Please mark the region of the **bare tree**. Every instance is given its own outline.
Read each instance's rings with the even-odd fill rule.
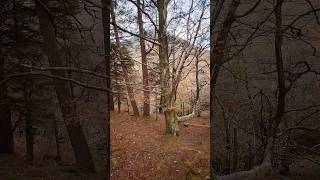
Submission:
[[[160,83],[161,95],[163,97],[164,107],[164,111],[166,122],[166,132],[172,134],[178,134],[178,127],[177,125],[178,121],[182,121],[190,118],[193,114],[183,117],[177,117],[175,106],[176,96],[180,82],[181,82],[185,75],[188,75],[188,73],[184,74],[184,70],[190,65],[197,56],[197,43],[202,25],[201,23],[203,19],[205,12],[206,6],[205,1],[200,1],[200,17],[195,21],[198,23],[191,23],[191,14],[195,7],[195,6],[192,0],[189,10],[185,14],[186,28],[185,35],[187,38],[186,40],[182,40],[179,36],[172,35],[168,38],[167,26],[166,23],[171,21],[173,18],[170,20],[167,19],[167,12],[169,1],[157,1],[158,14],[159,14],[158,42],[160,43],[159,58],[160,79]],[[169,50],[169,39],[173,41]],[[182,17],[177,17],[178,19]]]

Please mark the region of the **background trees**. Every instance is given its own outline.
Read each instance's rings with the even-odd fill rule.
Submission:
[[[139,152],[136,158],[152,151],[142,144],[151,138],[169,149],[151,149],[158,155],[154,162],[161,162],[162,153],[186,152],[185,146],[209,143],[201,136],[207,132],[209,117],[200,111],[210,110],[211,154],[211,175],[223,179],[255,178],[257,174],[278,171],[287,176],[291,169],[297,170],[296,164],[310,162],[318,165],[319,143],[319,126],[317,121],[319,114],[319,65],[318,61],[319,5],[317,1],[287,1],[281,0],[267,1],[221,0],[209,2],[204,0],[179,1],[175,0],[122,0],[112,1],[74,0],[62,1],[46,0],[25,1],[15,0],[1,1],[0,38],[1,45],[0,60],[0,141],[1,153],[11,153],[24,154],[29,165],[37,166],[41,154],[36,150],[55,145],[45,156],[53,155],[59,164],[77,162],[78,167],[89,172],[111,169],[110,160],[115,165],[119,157],[109,157],[110,151],[128,152],[110,145],[110,133],[121,144],[123,139],[118,140],[119,130],[110,132],[110,116],[115,117],[117,125],[129,134],[130,146]],[[200,157],[205,158],[197,155],[190,163],[174,173],[185,172],[189,176],[199,164],[193,161]],[[141,136],[138,143],[135,134],[138,130],[151,134],[155,137]],[[183,134],[185,138],[159,138],[165,133],[171,135]],[[172,149],[169,142],[175,140],[175,145],[183,145]],[[118,104],[117,113],[109,112],[114,109],[114,104]],[[164,168],[171,167],[171,163],[157,166]],[[125,129],[121,125],[122,121],[127,123]],[[191,132],[199,136],[190,138]],[[198,153],[198,146],[191,149]],[[126,116],[126,111],[135,116]],[[157,127],[163,130],[158,134]],[[50,144],[44,146],[44,140]],[[209,23],[209,6],[211,14]],[[110,32],[110,23],[113,28]]]
[[[91,153],[103,150],[98,146],[109,141],[108,128],[104,128],[103,123],[108,124],[110,117],[104,122],[101,114],[92,121],[88,121],[86,116],[81,113],[89,107],[83,106],[84,102],[91,101],[89,97],[96,99],[106,99],[108,105],[110,99],[107,99],[104,93],[111,89],[110,84],[105,85],[105,80],[110,76],[109,71],[105,76],[105,68],[100,69],[95,67],[104,56],[99,49],[103,49],[103,43],[95,45],[94,38],[98,36],[103,37],[102,18],[96,13],[94,19],[99,22],[100,28],[94,27],[88,22],[83,23],[83,17],[92,17],[83,1],[32,1],[28,2],[16,0],[1,2],[1,49],[2,58],[1,65],[1,103],[5,108],[1,108],[1,113],[9,116],[1,116],[1,128],[8,131],[3,131],[5,139],[1,140],[4,146],[3,150],[11,154],[15,146],[17,154],[26,154],[26,160],[35,167],[44,162],[38,160],[46,156],[53,156],[58,163],[73,163],[74,158],[78,168],[84,172],[93,172],[109,165],[109,161],[103,161],[100,153]],[[96,113],[102,109],[106,110],[105,102],[99,101]],[[46,146],[44,142],[48,142],[49,146],[56,142],[56,149],[52,148],[44,153]],[[94,162],[98,167],[94,166],[93,159],[102,159]],[[107,47],[106,56],[110,54]],[[20,139],[25,134],[25,140]],[[102,37],[99,42],[104,42]],[[21,148],[24,143],[26,148]]]
[[[313,58],[317,56],[314,50],[318,48],[316,41],[306,38],[311,34],[315,33],[312,29],[317,23],[317,17],[312,13],[317,11],[316,2],[309,1],[302,5],[297,5],[295,1],[289,2],[285,1],[263,2],[257,1],[247,5],[240,4],[234,15],[234,21],[228,35],[225,51],[220,58],[213,56],[220,51],[215,46],[211,49],[211,116],[211,123],[216,125],[211,127],[212,147],[211,161],[212,167],[217,173],[226,176],[218,176],[222,179],[254,178],[259,174],[266,176],[265,172],[271,172],[271,167],[276,167],[283,174],[288,174],[290,167],[295,168],[292,162],[299,162],[296,158],[304,158],[309,155],[299,153],[299,143],[290,137],[300,134],[317,134],[318,130],[308,127],[298,127],[295,132],[291,127],[295,127],[299,118],[294,118],[284,109],[303,107],[310,103],[314,105],[318,103],[312,102],[308,103],[301,99],[292,101],[292,96],[299,97],[299,93],[293,89],[299,89],[300,85],[292,85],[298,83],[298,79],[292,78],[292,72],[297,70],[300,59],[296,54],[309,54],[304,60],[315,62]],[[212,45],[220,43],[215,40],[215,30],[219,25],[219,19],[228,18],[223,15],[223,9],[219,11],[221,4],[231,4],[236,1],[218,1],[212,3],[211,14],[220,16],[212,16],[211,23],[211,39]],[[212,83],[216,82],[217,66],[214,62],[218,61],[222,59],[222,63],[218,83]],[[311,87],[316,76],[305,77],[303,81]],[[242,155],[238,153],[236,145],[246,149]],[[223,138],[218,138],[218,134],[221,129],[224,133]],[[295,111],[295,116],[303,115],[301,111]],[[300,37],[309,39],[300,44]],[[314,117],[311,124],[317,127]],[[308,25],[301,23],[308,18]],[[214,149],[219,144],[225,147]],[[232,172],[242,169],[249,171]],[[232,133],[232,129],[237,130],[238,133]],[[235,139],[232,143],[231,140],[238,137],[239,142]],[[291,144],[297,148],[291,149]],[[293,46],[293,42],[300,45]],[[318,95],[312,93],[312,97]],[[289,18],[288,14],[294,15]],[[289,134],[287,129],[291,129]],[[319,143],[314,141],[314,145]],[[237,95],[232,96],[233,92]],[[231,169],[232,162],[234,167]],[[309,46],[311,41],[313,45]]]

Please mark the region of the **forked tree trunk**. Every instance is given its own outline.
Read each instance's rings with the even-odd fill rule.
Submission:
[[[143,115],[146,117],[150,116],[150,95],[148,78],[149,76],[148,75],[147,58],[145,41],[143,38],[145,37],[144,33],[144,29],[143,22],[142,13],[140,9],[138,7],[138,21],[140,40],[141,59],[142,65],[143,86],[143,93],[144,97],[143,104]],[[137,5],[142,9],[144,9],[144,4],[141,5],[140,0],[137,0]]]
[[[0,87],[0,154],[5,153],[14,153],[14,141],[12,127],[11,117],[11,113],[9,104],[9,100],[7,96],[7,92],[5,84],[1,84]],[[4,79],[4,58],[1,53],[0,56],[0,81]]]
[[[118,29],[114,24],[114,34],[115,32],[116,45],[120,60],[124,78],[126,85],[127,90],[130,101],[134,114],[134,115],[139,116],[139,111],[135,98],[134,94],[134,90],[131,84],[130,84],[131,82],[129,77],[129,73],[126,65],[123,61],[124,59],[121,48],[120,38],[119,35]],[[112,21],[115,25],[117,23],[116,20],[116,16],[114,6],[112,3],[111,12]]]
[[[159,68],[161,73],[160,75],[160,79],[161,95],[163,96],[164,104],[163,110],[165,115],[166,127],[166,133],[172,134],[177,136],[179,131],[178,126],[177,115],[175,110],[173,107],[173,94],[171,93],[170,74],[169,66],[168,45],[168,41],[166,29],[167,13],[167,7],[166,3],[168,3],[164,0],[158,0],[157,2],[158,6],[159,20],[159,27],[158,36],[160,45],[159,50]]]
[[[90,172],[94,172],[94,165],[86,139],[82,128],[80,122],[76,116],[76,111],[75,107],[74,102],[71,101],[71,94],[70,90],[69,83],[65,81],[55,79],[53,80],[56,91],[60,105],[63,117],[74,153],[76,159],[76,163],[79,169],[83,171]],[[61,59],[57,45],[56,40],[54,28],[51,20],[50,15],[46,8],[47,8],[47,0],[43,0],[41,1],[35,0],[36,4],[36,10],[39,21],[40,28],[42,35],[48,59],[51,67],[63,67],[62,59]],[[67,77],[66,73],[62,71],[51,71],[53,75],[65,78]]]

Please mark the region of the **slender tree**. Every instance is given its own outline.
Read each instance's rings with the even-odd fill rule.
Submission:
[[[129,73],[126,65],[124,61],[125,61],[125,59],[122,52],[121,44],[119,35],[118,26],[115,25],[117,24],[115,10],[115,6],[116,5],[112,4],[111,11],[111,15],[113,26],[116,42],[116,46],[120,60],[122,69],[122,71],[125,81],[127,89],[128,94],[133,111],[136,116],[139,116],[139,111],[135,98],[134,94],[134,90],[131,83],[130,82]]]
[[[144,8],[144,3],[141,4],[140,0],[137,0],[137,6],[139,7],[141,7],[136,9],[138,9],[138,18],[137,22],[139,27],[140,45],[141,56],[142,68],[143,88],[144,99],[143,102],[143,115],[146,117],[150,116],[150,99],[149,80],[147,62],[147,57],[145,41],[143,38],[145,37],[144,32],[144,25],[141,9],[142,11]]]
[[[111,172],[110,165],[110,107],[109,109],[111,103],[113,103],[111,93],[111,63],[112,60],[110,52],[111,52],[110,30],[110,12],[112,3],[111,0],[101,0],[102,8],[102,22],[104,34],[104,51],[105,61],[106,81],[106,86],[108,90],[107,94],[106,103],[107,108],[106,111],[106,115],[105,119],[106,127],[105,126],[106,134],[106,146],[105,155],[107,180],[111,179],[110,178],[110,170]]]

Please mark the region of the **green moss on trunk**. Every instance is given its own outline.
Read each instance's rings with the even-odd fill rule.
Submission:
[[[167,110],[163,113],[165,113],[166,127],[166,134],[172,134],[176,136],[180,135],[179,134],[179,131],[177,114],[175,110]]]

